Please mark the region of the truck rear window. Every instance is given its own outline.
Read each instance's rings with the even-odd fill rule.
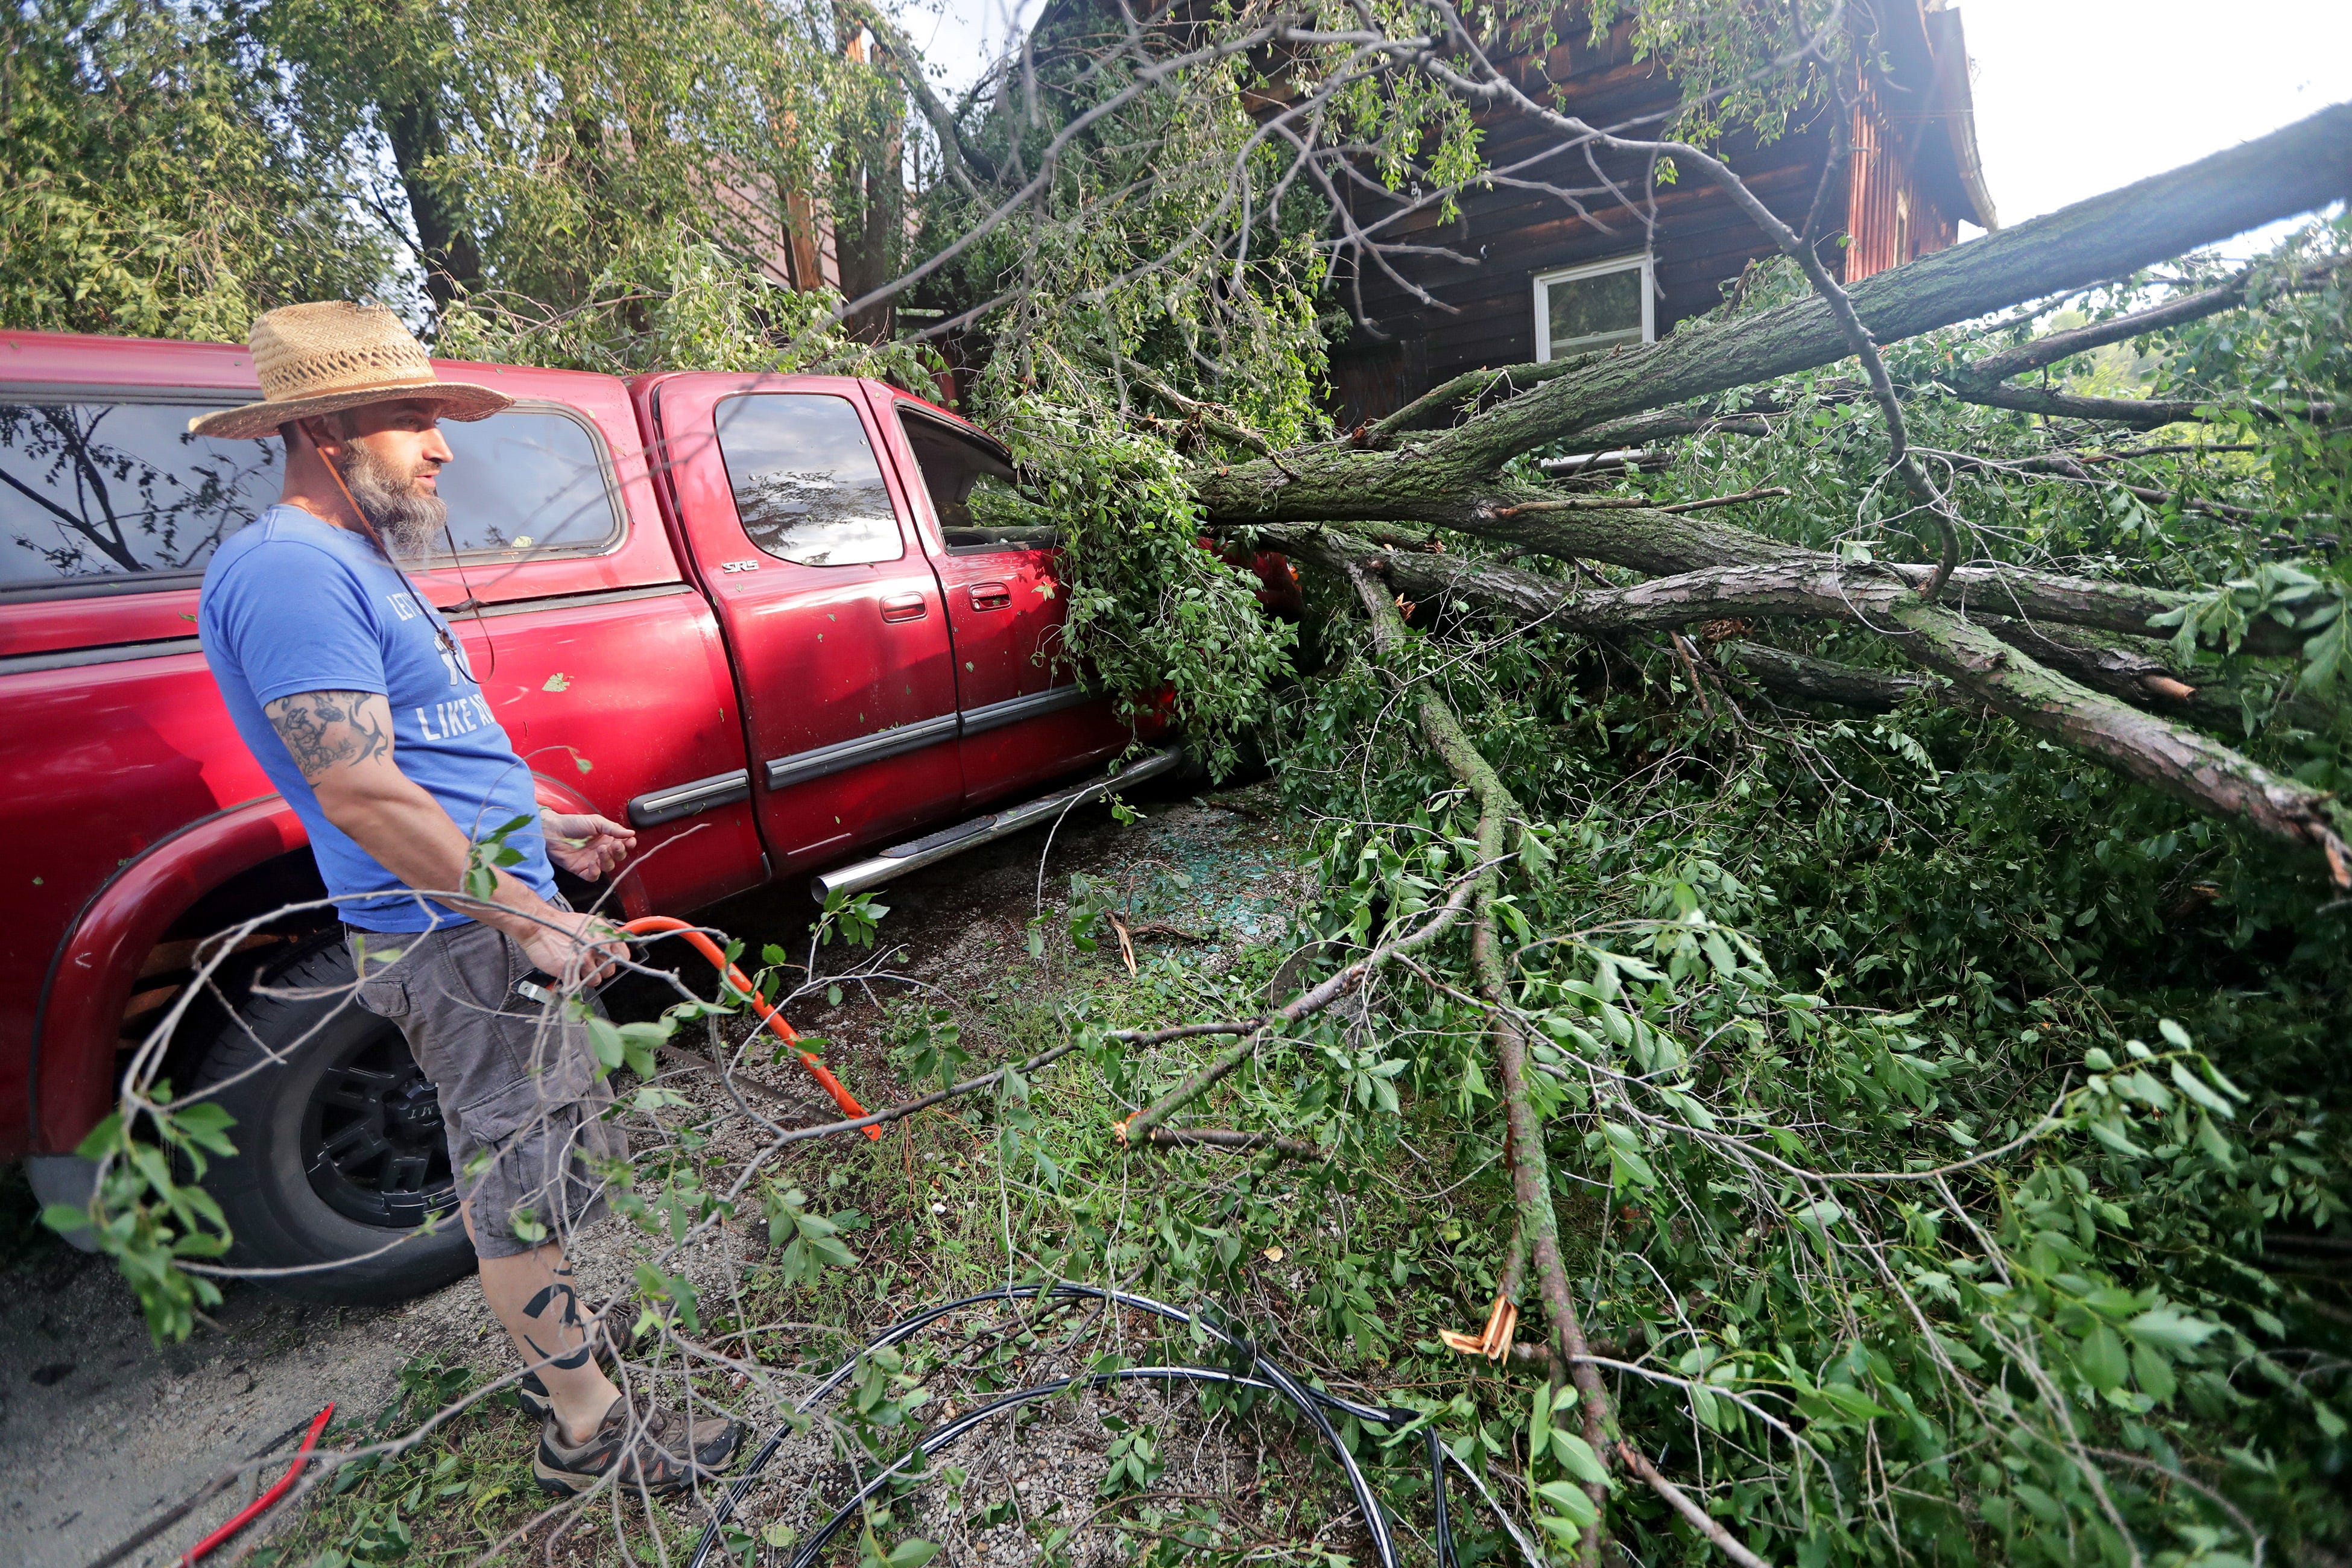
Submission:
[[[146,577],[158,587],[185,584],[202,571],[215,546],[277,500],[283,476],[283,447],[276,439],[224,441],[188,435],[187,419],[235,400],[159,402],[18,395],[0,399],[0,591],[72,586],[85,580]],[[569,414],[526,405],[474,424],[449,422],[441,427],[457,458],[443,472],[439,491],[449,503],[451,537],[463,556],[593,552],[618,542],[622,522],[601,445],[585,424]]]

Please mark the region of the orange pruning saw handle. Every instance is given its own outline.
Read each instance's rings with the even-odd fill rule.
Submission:
[[[761,1002],[753,984],[708,935],[687,921],[671,917],[649,916],[627,922],[619,929],[635,935],[679,934],[719,970],[727,982],[737,989],[765,1024],[784,1044],[797,1046],[800,1038],[777,1010]],[[799,1053],[802,1063],[839,1108],[854,1120],[869,1114],[817,1057],[803,1049]],[[879,1126],[863,1129],[869,1139],[878,1141],[883,1136]]]

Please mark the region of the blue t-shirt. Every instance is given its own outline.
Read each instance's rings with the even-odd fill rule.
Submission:
[[[508,872],[545,898],[555,890],[530,774],[495,719],[446,621],[367,540],[293,507],[273,506],[216,549],[204,577],[198,622],[201,643],[229,711],[247,745],[305,826],[322,878],[347,923],[367,930],[415,932],[470,918],[405,893],[404,884],[329,820],[264,711],[265,704],[291,694],[320,690],[365,691],[387,697],[394,722],[394,761],[405,776],[433,795],[468,837],[478,841],[519,816],[530,820],[505,840],[524,855]],[[356,895],[399,893],[370,900]]]

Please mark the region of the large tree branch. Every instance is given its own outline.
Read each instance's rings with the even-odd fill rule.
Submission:
[[[2147,309],[2074,328],[2045,333],[1968,364],[1945,379],[1993,384],[2093,350],[2158,330],[2201,319],[2243,303],[2252,273],[2243,271],[2221,286],[2179,296]]]
[[[1591,1363],[1560,1247],[1543,1131],[1528,1094],[1526,1045],[1511,1010],[1507,981],[1496,941],[1494,912],[1506,824],[1520,811],[1517,801],[1473,742],[1458,717],[1433,687],[1423,685],[1416,703],[1424,737],[1478,803],[1479,855],[1472,947],[1482,993],[1490,1007],[1489,1032],[1494,1041],[1506,1111],[1505,1146],[1521,1234],[1528,1244],[1551,1331],[1554,1367],[1568,1366],[1579,1390],[1586,1440],[1597,1454],[1608,1454],[1615,1423],[1606,1388]],[[1403,651],[1408,631],[1388,591],[1360,562],[1342,568],[1366,610],[1376,647],[1390,658]],[[1597,1534],[1588,1530],[1581,1554],[1588,1563],[1599,1560]],[[1605,1507],[1607,1488],[1590,1482],[1587,1489],[1597,1510]]]
[[[1838,362],[1850,352],[1826,302],[1811,298],[1736,321],[1690,329],[1651,345],[1613,353],[1449,430],[1387,450],[1364,450],[1339,441],[1200,474],[1195,492],[1213,521],[1417,516],[1389,508],[1480,480],[1514,456],[1594,424]],[[2179,169],[1874,276],[1849,291],[1857,314],[1874,340],[1888,342],[2046,296],[2090,286],[2269,222],[2309,211],[2352,190],[2352,105],[2336,105],[2278,132]]]
[[[1403,433],[1445,426],[1480,399],[1499,389],[1507,393],[1519,393],[1579,369],[1597,356],[1584,353],[1558,360],[1465,372],[1420,395],[1392,414],[1367,426],[1351,439],[1358,445],[1373,448],[1392,447]]]
[[[2202,419],[2198,410],[2212,405],[2209,400],[2116,398],[2058,392],[2032,386],[1969,384],[1947,386],[1946,390],[1963,402],[2057,417],[2117,424],[2143,430]],[[2299,403],[2240,405],[2265,420],[2275,422],[2291,417],[2320,422],[2335,417],[2337,405],[2328,401]]]
[[[2138,706],[2158,705],[2184,711],[2195,710],[2200,692],[2173,664],[2147,649],[2124,646],[2092,635],[2017,621],[1993,621],[1987,624],[2000,640],[2074,680]],[[2225,708],[2200,714],[2209,721],[2235,714],[2238,705],[2231,700]]]
[[[2321,850],[2337,886],[2352,887],[2352,859],[2322,793],[2272,773],[2216,741],[2090,689],[1999,640],[1989,628],[1965,620],[1949,609],[1912,602],[1895,605],[1893,614],[1909,634],[1896,644],[1910,658],[2027,727],[2046,733],[2200,809],[2249,824],[2272,837]]]
[[[2118,424],[2136,429],[2156,429],[2170,424],[2193,421],[2201,404],[2193,400],[2119,398],[2060,392],[2035,386],[2011,386],[1972,381],[1948,381],[1945,390],[1960,401],[1979,405],[2055,417]]]
[[[923,74],[924,57],[870,0],[847,0],[844,12],[874,33],[882,48],[900,64],[898,77],[936,133],[949,174],[967,194],[976,194],[975,184],[993,184],[1000,179],[997,165],[965,135],[953,111],[940,99]]]
[[[1859,625],[1885,635],[1908,659],[1952,680],[1955,689],[2200,809],[2326,855],[2332,878],[2352,887],[2352,863],[2325,794],[2272,772],[2209,736],[2101,693],[2053,669],[1964,614],[1970,584],[1956,577],[1958,606],[1924,604],[1908,591],[1906,579],[1926,575],[1926,566],[1846,565],[1824,556],[1699,570],[1619,589],[1579,590],[1530,573],[1450,555],[1389,550],[1333,529],[1265,530],[1293,557],[1351,581],[1374,565],[1408,598],[1435,603],[1452,597],[1517,621],[1589,634],[1629,630],[1667,631],[1702,620],[1730,617],[1831,619]]]
[[[2075,328],[2045,333],[1969,363],[1938,378],[1949,384],[1990,386],[2084,353],[2207,317],[2244,304],[2254,276],[2251,267],[2217,287],[2178,296],[2153,306]],[[2284,290],[2292,292],[2321,285],[2344,264],[2340,258],[2307,268],[2283,279]]]
[[[1829,703],[1868,712],[1889,712],[1917,693],[1934,690],[1935,683],[1931,677],[1868,669],[1745,640],[1728,640],[1718,646],[1718,651],[1735,658],[1741,670],[1765,691],[1786,699]]]
[[[1850,564],[1822,552],[1799,549],[1703,516],[1625,509],[1596,513],[1549,513],[1492,517],[1465,531],[1533,552],[1628,567],[1671,582],[1626,590],[1653,627],[1681,625],[1664,606],[1687,601],[1694,619],[1738,615],[1826,615],[1846,620],[1862,612],[1884,630],[1877,608],[1889,585],[1922,582],[1932,568],[1897,563]],[[1949,602],[1975,615],[2153,637],[2172,635],[2148,623],[2191,602],[2191,595],[2138,585],[2001,566],[1969,566],[1953,574]],[[1414,575],[1420,598],[1454,591],[1536,616],[1593,617],[1578,630],[1627,629],[1610,596],[1580,596],[1554,579],[1454,555],[1430,552],[1415,536],[1367,524],[1371,542],[1402,552],[1400,569]],[[1344,554],[1367,547],[1365,541],[1314,525],[1280,525],[1250,531],[1265,546],[1311,560],[1333,538]],[[2298,655],[2304,637],[2266,620],[2250,624],[2242,647],[2254,655]]]

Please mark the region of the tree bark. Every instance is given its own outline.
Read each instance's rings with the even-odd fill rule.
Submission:
[[[1747,615],[1848,619],[1887,632],[1889,606],[1928,576],[1932,567],[1905,563],[1848,563],[1698,516],[1630,510],[1594,514],[1524,514],[1481,523],[1479,536],[1562,559],[1598,561],[1654,574],[1657,580],[1627,589],[1578,592],[1555,579],[1463,556],[1415,549],[1393,531],[1376,531],[1371,542],[1328,526],[1282,525],[1252,530],[1261,545],[1337,570],[1380,546],[1395,551],[1397,580],[1412,598],[1431,599],[1449,592],[1575,631],[1664,629],[1697,620]],[[1946,601],[1971,614],[2158,638],[2171,633],[2148,622],[2189,602],[2189,595],[2130,584],[2000,567],[1964,567],[1953,574]],[[2242,647],[2253,654],[2299,653],[2302,637],[2267,621],[2251,625]]]
[[[1376,451],[1337,441],[1198,474],[1194,492],[1213,522],[1408,518],[1440,521],[1444,499],[1491,475],[1511,458],[1592,425],[1838,362],[1851,352],[1824,300],[1811,298],[1739,321],[1690,329],[1651,345],[1615,351],[1448,430]],[[2093,285],[2269,222],[2312,210],[2352,190],[2352,105],[2336,105],[2276,132],[2184,167],[1875,275],[1850,290],[1853,306],[1874,340],[1889,342],[2055,293]]]
[[[882,113],[878,123],[857,132],[845,126],[836,145],[833,216],[837,265],[842,293],[847,300],[858,300],[898,278],[905,235],[904,133],[902,114],[894,106]],[[893,300],[886,298],[849,316],[845,324],[852,335],[871,342],[885,342],[891,336],[895,313]],[[854,3],[842,5],[836,16],[850,60],[867,65],[867,51],[861,34],[869,12]]]
[[[1962,402],[2047,416],[2117,424],[2135,429],[2148,430],[2196,418],[2200,403],[2189,400],[2128,399],[2063,393],[2033,386],[2010,386],[1972,381],[1948,384],[1946,390]]]
[[[1521,813],[1517,799],[1476,747],[1453,710],[1433,688],[1423,685],[1417,704],[1424,738],[1478,803],[1478,867],[1471,953],[1486,1002],[1506,1115],[1505,1146],[1520,1231],[1529,1248],[1549,1321],[1556,1366],[1566,1365],[1579,1391],[1584,1436],[1597,1456],[1611,1453],[1615,1424],[1609,1394],[1590,1358],[1561,1251],[1541,1122],[1533,1110],[1528,1089],[1527,1047],[1511,1011],[1511,997],[1496,940],[1494,912],[1507,824]],[[1403,647],[1407,629],[1388,594],[1363,563],[1350,563],[1343,572],[1367,611],[1376,647],[1392,657]],[[1580,1555],[1588,1564],[1600,1561],[1598,1526],[1585,1531]],[[1607,1488],[1587,1482],[1587,1491],[1597,1510],[1606,1510]]]
[[[1786,699],[1828,703],[1866,712],[1890,712],[1915,695],[1934,691],[1936,682],[1928,677],[1869,669],[1744,640],[1729,640],[1718,645],[1717,651],[1734,658],[1742,672],[1768,693]]]
[[[1894,606],[1894,616],[1911,635],[1896,641],[1906,655],[2027,727],[2054,737],[2200,809],[2242,821],[2273,837],[2321,850],[2338,886],[2352,886],[2352,855],[2329,816],[2325,794],[2272,773],[2210,738],[2092,690],[2000,641],[1987,627],[1968,622],[1947,607],[1911,602]]]
[[[431,163],[446,152],[446,135],[428,88],[420,88],[413,98],[378,107],[415,227],[425,269],[426,289],[436,316],[460,292],[476,289],[480,285],[480,254],[472,236],[464,229],[457,203],[450,201],[434,178]]]

